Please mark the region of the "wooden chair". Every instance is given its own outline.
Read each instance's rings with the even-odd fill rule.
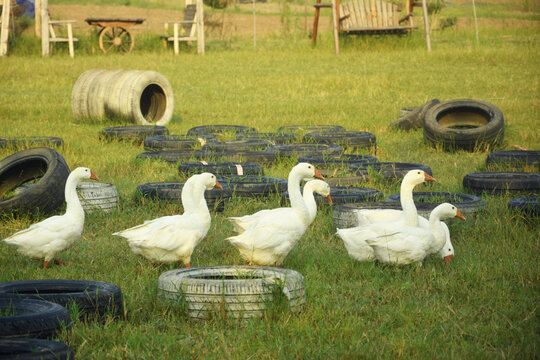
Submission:
[[[78,38],[73,37],[72,24],[76,22],[76,20],[56,20],[52,21],[48,17],[49,37],[49,42],[68,42],[70,57],[74,59],[74,42],[78,41]],[[60,26],[65,26],[67,30],[66,37],[58,37],[55,28]]]
[[[340,30],[349,33],[389,33],[400,34],[408,32],[419,27],[414,25],[413,20],[412,6],[408,0],[406,6],[408,13],[399,19],[399,14],[400,10],[397,5],[380,0],[352,0],[350,1],[341,3],[339,7],[340,19]]]
[[[168,34],[162,36],[165,42],[165,47],[168,42],[173,42],[174,52],[177,56],[179,53],[179,41],[185,41],[189,42],[193,41],[197,41],[198,45],[198,53],[204,53],[204,32],[203,9],[203,5],[202,0],[196,0],[196,4],[186,4],[183,20],[173,21],[169,21],[164,24],[167,32],[170,24],[173,24],[173,35]]]

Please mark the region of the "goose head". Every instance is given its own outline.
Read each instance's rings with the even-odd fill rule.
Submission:
[[[215,175],[211,173],[201,173],[199,176],[200,182],[204,185],[206,190],[211,190],[214,188],[223,189],[221,185],[218,181]]]
[[[332,205],[331,190],[330,185],[329,185],[325,182],[321,180],[312,180],[307,182],[304,188],[309,190],[307,191],[311,191],[316,193],[326,198],[329,204]]]
[[[436,181],[434,178],[424,171],[417,169],[413,169],[415,170],[411,170],[404,176],[403,180],[403,183],[409,183],[407,184],[417,185],[427,181]]]
[[[308,163],[302,162],[303,163],[299,163],[294,167],[293,168],[291,172],[299,175],[302,179],[307,181],[317,179],[324,180],[324,178],[320,173],[313,165]]]
[[[446,264],[448,264],[452,259],[454,255],[454,250],[453,246],[450,241],[447,241],[439,253],[440,255],[443,259]]]
[[[453,205],[449,203],[443,203],[435,208],[433,211],[436,211],[440,219],[446,219],[455,217],[462,220],[465,220],[465,218],[459,210]],[[441,250],[440,254],[443,258],[444,262],[447,264],[450,262],[454,255],[454,250],[452,245],[448,240]]]
[[[77,168],[71,172],[70,176],[74,178],[78,181],[77,182],[88,179],[99,181],[99,179],[89,168],[83,167],[79,167]]]

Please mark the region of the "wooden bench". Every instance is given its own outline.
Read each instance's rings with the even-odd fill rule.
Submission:
[[[185,41],[189,42],[193,41],[197,41],[198,45],[198,53],[204,53],[204,34],[203,9],[202,0],[197,0],[195,4],[187,4],[184,11],[184,16],[183,20],[173,21],[169,21],[164,24],[167,32],[171,23],[173,26],[173,35],[168,34],[161,36],[165,42],[165,46],[169,42],[173,42],[174,52],[177,56],[179,53],[179,41]]]
[[[349,33],[405,33],[417,28],[412,21],[412,10],[403,17],[399,19],[399,10],[397,5],[380,0],[352,0],[340,4],[339,8],[340,20],[340,30]],[[408,24],[401,24],[408,20]],[[407,5],[407,9],[411,8]]]

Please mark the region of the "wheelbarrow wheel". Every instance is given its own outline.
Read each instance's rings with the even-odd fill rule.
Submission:
[[[100,32],[99,39],[99,45],[101,50],[105,53],[113,51],[122,52],[130,52],[133,50],[135,43],[134,38],[127,28],[116,26],[108,26],[103,28]]]

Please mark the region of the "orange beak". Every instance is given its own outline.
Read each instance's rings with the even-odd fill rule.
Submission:
[[[326,198],[329,204],[329,205],[333,205],[332,199],[330,193]]]
[[[449,263],[453,257],[453,255],[447,255],[449,256],[445,256],[443,259],[445,263],[445,264],[449,264]]]
[[[425,171],[425,181],[437,181],[434,178],[427,173]]]
[[[460,219],[465,221],[466,219],[458,209],[455,217],[459,218]]]
[[[91,174],[90,179],[94,180],[99,181],[99,179],[91,170]]]
[[[314,177],[318,179],[325,180],[323,176],[321,174],[317,169],[314,169]]]
[[[216,178],[216,183],[214,187],[215,188],[217,188],[223,190],[222,186],[221,185],[217,180]]]

